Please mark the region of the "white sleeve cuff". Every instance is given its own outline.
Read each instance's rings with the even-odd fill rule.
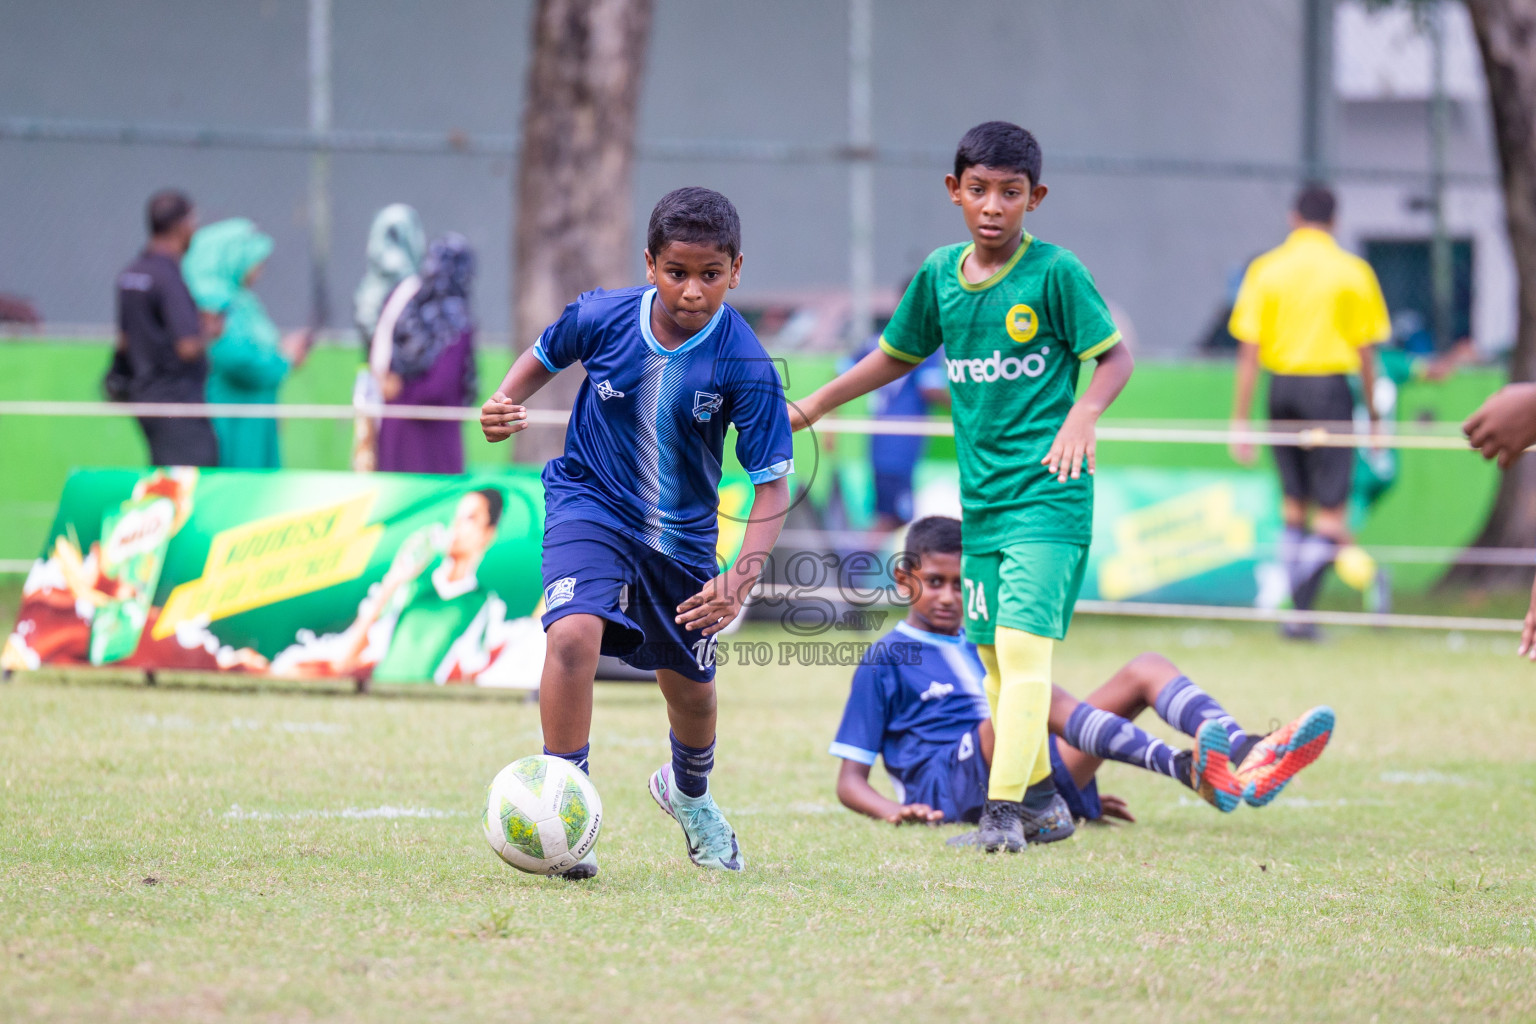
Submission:
[[[749,478],[754,485],[766,483],[786,477],[794,472],[794,466],[793,459],[787,459],[761,469],[748,471]]]
[[[830,755],[869,766],[874,764],[878,755],[874,752],[839,742],[833,742],[828,750]]]
[[[533,346],[533,351],[535,355],[548,371],[552,373],[559,373],[561,368],[554,365],[542,346],[542,339]]]

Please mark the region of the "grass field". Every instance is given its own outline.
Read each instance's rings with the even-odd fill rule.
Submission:
[[[607,809],[598,880],[583,885],[523,876],[497,862],[478,832],[483,786],[503,763],[539,748],[537,707],[501,697],[432,691],[362,697],[331,693],[27,676],[0,687],[0,921],[0,1019],[11,1020],[773,1020],[1207,1020],[1536,1018],[1536,670],[1510,656],[1511,638],[1336,630],[1322,647],[1282,645],[1266,628],[1080,620],[1060,660],[1063,683],[1083,692],[1140,649],[1162,649],[1253,727],[1328,701],[1341,722],[1329,751],[1273,807],[1221,816],[1167,780],[1112,765],[1100,785],[1132,802],[1138,825],[1082,828],[1073,841],[1007,858],[946,849],[948,829],[890,828],[843,812],[831,791],[836,764],[825,753],[847,685],[842,668],[726,668],[716,791],[740,833],[748,870],[730,878],[692,868],[675,825],[652,806],[643,782],[667,752],[662,702],[652,687],[613,684],[599,688],[592,764]],[[749,627],[747,638],[777,641],[777,634]]]

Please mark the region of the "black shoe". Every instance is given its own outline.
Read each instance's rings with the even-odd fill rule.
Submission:
[[[1026,841],[1031,844],[1044,844],[1067,839],[1075,833],[1075,822],[1066,801],[1057,793],[1044,811],[1034,812],[1021,807],[1023,831]]]
[[[590,851],[572,867],[561,874],[564,879],[576,881],[591,879],[597,875],[598,869],[594,851]]]
[[[1017,802],[988,800],[985,804],[977,831],[954,837],[947,841],[947,845],[958,847],[979,846],[987,852],[1021,852],[1026,846],[1022,804]]]

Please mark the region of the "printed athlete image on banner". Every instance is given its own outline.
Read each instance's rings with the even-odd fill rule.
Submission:
[[[297,678],[365,678],[388,683],[451,683],[536,688],[543,658],[540,558],[544,502],[537,469],[514,469],[456,477],[287,471],[261,473],[180,468],[149,470],[78,470],[69,477],[45,550],[26,578],[18,619],[0,657],[7,670],[86,665],[238,672]],[[734,560],[743,530],[730,516],[750,501],[750,484],[730,478],[721,488],[720,552]]]

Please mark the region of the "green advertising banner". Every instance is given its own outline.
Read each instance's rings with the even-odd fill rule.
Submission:
[[[1284,574],[1271,558],[1280,529],[1278,488],[1271,474],[1216,470],[1111,468],[1095,474],[1094,537],[1082,597],[1107,600],[1229,605],[1277,604],[1282,594],[1267,592],[1285,586]]]
[[[1278,484],[1271,473],[1239,470],[1105,467],[1094,476],[1095,499],[1093,541],[1081,598],[1115,601],[1277,607],[1289,597],[1287,577],[1273,556],[1280,529]],[[960,515],[958,470],[954,464],[927,460],[917,467],[915,515]]]
[[[287,471],[85,469],[70,474],[43,553],[26,578],[16,627],[7,640],[0,665],[13,671],[51,665],[228,671],[297,678],[354,678],[393,683],[467,683],[535,688],[542,659],[540,552],[544,500],[537,468],[514,467],[494,472],[454,476]],[[728,560],[736,555],[753,490],[745,478],[722,484],[720,551]]]

